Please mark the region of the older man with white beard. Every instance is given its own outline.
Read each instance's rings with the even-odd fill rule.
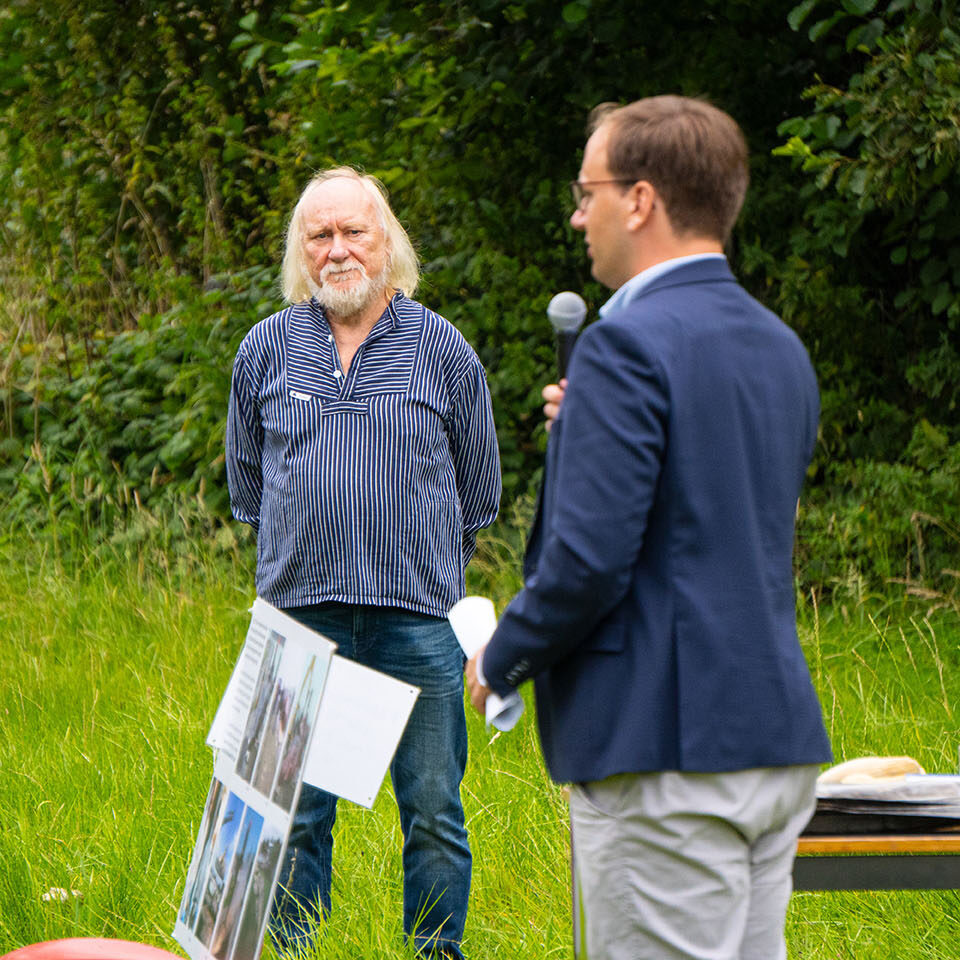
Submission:
[[[471,860],[459,791],[466,759],[462,656],[445,614],[464,593],[464,569],[474,550],[476,532],[494,521],[500,497],[500,469],[490,400],[483,369],[474,351],[450,323],[410,298],[418,282],[417,258],[378,181],[343,166],[317,174],[302,193],[290,220],[281,275],[287,308],[255,325],[242,343],[235,360],[226,434],[227,474],[234,516],[257,530],[257,594],[338,644],[338,653],[422,688],[390,769],[403,832],[404,932],[424,955],[459,958],[470,884]],[[273,935],[284,953],[307,947],[331,907],[331,869],[336,797],[304,784],[280,878],[281,890],[272,920]]]

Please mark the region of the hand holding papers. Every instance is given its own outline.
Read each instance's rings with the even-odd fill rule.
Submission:
[[[496,626],[496,615],[492,601],[484,597],[473,596],[464,598],[452,607],[447,615],[459,643],[469,660],[489,641]],[[514,692],[503,698],[492,692],[487,697],[485,710],[487,723],[502,731],[507,731],[513,728],[523,711],[524,705],[518,693]]]

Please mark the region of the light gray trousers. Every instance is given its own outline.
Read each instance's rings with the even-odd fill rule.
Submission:
[[[574,880],[574,928],[580,960],[785,960],[784,920],[792,886],[792,868],[798,837],[814,811],[817,765],[806,765],[709,774],[669,772],[620,775],[572,787],[570,794]]]

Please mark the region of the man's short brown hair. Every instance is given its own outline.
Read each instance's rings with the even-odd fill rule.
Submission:
[[[588,131],[592,132],[601,125],[612,124],[612,130],[607,145],[607,159],[611,177],[635,181],[648,180],[663,199],[672,226],[678,234],[699,234],[726,243],[742,206],[749,181],[747,145],[742,131],[729,115],[704,100],[672,95],[664,95],[639,100],[624,106],[601,104],[591,114]]]

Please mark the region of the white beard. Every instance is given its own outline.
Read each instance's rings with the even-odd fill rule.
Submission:
[[[386,289],[390,263],[385,263],[383,269],[374,277],[370,277],[363,266],[356,261],[351,260],[341,264],[327,264],[320,273],[321,284],[317,284],[311,275],[307,277],[310,290],[319,304],[339,318],[348,318],[359,314],[378,298]],[[343,289],[333,282],[323,283],[329,275],[355,269],[360,275],[360,280]]]

